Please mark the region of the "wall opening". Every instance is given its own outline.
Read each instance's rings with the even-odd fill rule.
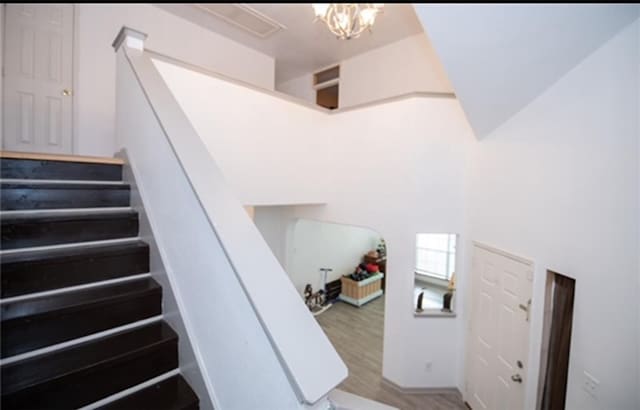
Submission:
[[[565,408],[568,372],[569,366],[575,287],[575,280],[559,273],[547,271],[547,280],[543,329],[543,343],[541,351],[541,363],[540,380],[538,394],[538,407],[542,410],[561,410]]]
[[[313,85],[316,92],[316,104],[329,109],[336,109],[339,105],[339,89],[340,69],[339,64],[322,70],[313,74]]]
[[[337,84],[332,86],[317,90],[316,99],[316,104],[329,109],[334,109],[338,108],[339,87]]]
[[[458,235],[454,233],[418,233],[416,237],[413,302],[416,315],[430,315],[442,313],[453,314],[453,297],[455,290],[455,275],[457,254],[456,249],[456,244],[458,240]]]

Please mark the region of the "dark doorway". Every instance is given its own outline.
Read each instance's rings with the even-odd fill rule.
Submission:
[[[316,101],[317,105],[330,109],[334,109],[338,108],[339,88],[337,84],[332,86],[320,89],[317,90]]]
[[[540,410],[563,410],[565,407],[570,350],[575,289],[575,280],[566,276],[554,272],[548,271],[548,287],[547,287],[543,346],[542,353],[541,389]]]

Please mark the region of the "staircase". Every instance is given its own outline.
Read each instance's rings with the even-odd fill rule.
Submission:
[[[149,246],[138,239],[138,213],[129,207],[130,187],[122,182],[122,163],[114,159],[105,159],[2,153],[0,198],[1,234],[0,250],[1,276],[1,358],[1,408],[8,409],[78,408],[191,410],[199,407],[199,399],[180,374],[178,360],[178,336],[162,318],[162,289],[149,274]]]

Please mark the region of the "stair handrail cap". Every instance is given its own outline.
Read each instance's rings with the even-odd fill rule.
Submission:
[[[131,28],[126,26],[122,26],[112,44],[112,46],[117,53],[121,46],[124,42],[127,47],[137,49],[142,51],[144,48],[144,42],[148,36],[147,34],[137,30]]]

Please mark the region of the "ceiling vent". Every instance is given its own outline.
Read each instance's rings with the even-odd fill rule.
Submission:
[[[285,26],[245,4],[218,4],[212,3],[210,4],[194,4],[198,8],[246,31],[260,38],[266,38],[280,30],[285,29]]]

